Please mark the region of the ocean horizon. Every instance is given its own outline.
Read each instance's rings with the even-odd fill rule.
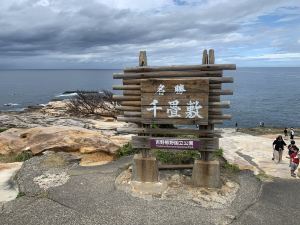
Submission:
[[[300,121],[298,116],[300,111],[300,105],[296,103],[300,100],[300,90],[297,85],[300,84],[300,67],[238,67],[236,71],[225,71],[223,76],[231,76],[235,79],[233,84],[224,84],[223,89],[232,89],[235,95],[229,96],[222,96],[222,100],[227,100],[231,101],[231,108],[223,111],[232,115],[232,121],[226,121],[222,127],[233,127],[237,121],[240,127],[256,127],[260,122],[264,122],[266,126],[285,127],[300,127]],[[79,90],[91,91],[112,90],[112,85],[121,84],[121,80],[114,80],[112,76],[114,72],[122,72],[122,69],[2,69],[0,72],[0,111],[19,111],[29,106],[47,103],[53,99],[62,99],[67,97],[71,94],[64,95],[63,93]]]

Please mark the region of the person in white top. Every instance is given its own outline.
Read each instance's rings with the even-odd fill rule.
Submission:
[[[293,127],[291,127],[290,130],[290,139],[293,140],[294,138],[295,132]]]

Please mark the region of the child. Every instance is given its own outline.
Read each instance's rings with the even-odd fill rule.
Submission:
[[[300,157],[299,153],[295,152],[291,154],[291,175],[292,177],[296,177],[295,171],[297,168],[299,164],[299,157]]]
[[[293,152],[297,152],[298,153],[299,152],[299,148],[295,145],[295,141],[293,140],[292,140],[290,145],[288,145],[288,151],[289,149],[288,153],[290,156]]]

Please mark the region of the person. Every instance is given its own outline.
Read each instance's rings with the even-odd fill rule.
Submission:
[[[298,152],[293,152],[291,155],[291,175],[292,177],[296,177],[295,171],[297,168],[299,164],[299,158],[300,156]]]
[[[296,143],[293,139],[290,144],[289,143],[288,148],[289,152],[288,153],[289,155],[293,153],[293,152],[297,152],[298,154],[299,150],[299,149],[296,145]]]
[[[291,127],[290,130],[290,139],[293,140],[294,138],[295,132],[293,127]]]
[[[297,154],[299,151],[299,149],[296,145],[295,141],[293,139],[290,144],[288,146],[288,154],[290,156],[286,158],[290,158],[290,166],[291,168],[292,159],[291,155],[296,152]]]
[[[236,121],[235,126],[235,130],[238,131],[238,123]]]
[[[272,147],[273,145],[273,156],[272,160],[274,160],[275,156],[279,155],[278,156],[278,163],[282,161],[282,155],[284,148],[285,145],[286,147],[286,143],[283,140],[281,135],[279,135],[274,141]]]
[[[286,127],[284,130],[284,136],[287,137],[287,134],[288,132]]]

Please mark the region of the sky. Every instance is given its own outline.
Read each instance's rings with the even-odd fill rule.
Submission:
[[[240,67],[279,66],[300,66],[300,0],[153,0],[7,0],[1,0],[0,7],[0,69],[106,69],[121,68],[138,65],[138,55],[140,50],[147,50],[148,65],[200,64],[202,60],[202,50],[207,49],[215,49],[216,63],[233,63]]]

